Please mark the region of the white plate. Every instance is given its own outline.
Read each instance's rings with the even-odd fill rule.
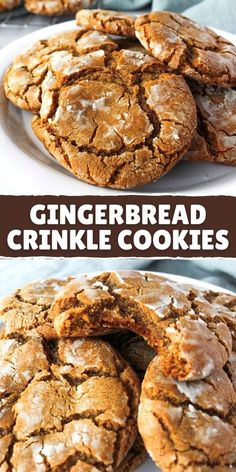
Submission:
[[[31,129],[31,114],[18,109],[8,102],[3,92],[3,74],[16,55],[39,39],[46,38],[56,33],[77,28],[73,20],[48,27],[34,32],[11,43],[0,51],[0,141],[1,145],[0,158],[1,169],[0,178],[0,194],[54,194],[79,195],[124,194],[128,191],[121,191],[105,189],[84,183],[78,180],[61,167],[45,150],[43,146],[35,137]],[[231,167],[208,163],[195,163],[181,162],[167,175],[158,181],[128,192],[137,194],[148,193],[166,193],[196,195],[227,194],[236,195],[236,169]],[[236,36],[225,32],[220,33],[236,45]]]

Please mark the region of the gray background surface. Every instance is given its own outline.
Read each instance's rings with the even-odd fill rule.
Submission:
[[[204,281],[209,282],[236,292],[236,261],[234,260],[183,260],[152,260],[132,259],[128,260],[120,259],[93,259],[89,260],[85,259],[33,259],[17,259],[13,260],[3,259],[0,262],[0,297],[7,295],[13,290],[30,281],[50,277],[63,277],[69,275],[74,275],[78,273],[98,271],[103,270],[134,269],[156,271],[171,273],[195,278]]]

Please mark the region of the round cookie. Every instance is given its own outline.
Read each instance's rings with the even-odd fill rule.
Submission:
[[[208,147],[208,143],[206,139],[206,135],[199,134],[199,126],[198,128],[194,134],[192,142],[190,148],[186,153],[184,156],[183,160],[192,161],[206,161],[208,162],[213,160],[213,157]],[[201,121],[199,119],[198,124],[200,125]]]
[[[40,40],[25,52],[17,56],[12,64],[5,73],[4,80],[4,89],[7,97],[17,106],[26,110],[36,113],[40,111],[42,96],[50,89],[56,90],[64,80],[66,80],[75,74],[88,69],[91,60],[94,68],[96,65],[96,57],[99,62],[99,50],[106,50],[113,51],[119,46],[106,35],[95,31],[88,31],[82,28],[78,28],[77,30],[60,33],[46,40]]]
[[[137,468],[143,464],[147,458],[147,452],[140,436],[139,434],[133,446],[121,464],[117,470],[117,472],[132,472],[137,470]]]
[[[142,391],[138,419],[138,426],[146,447],[150,455],[163,472],[202,472],[213,471],[218,472],[235,471],[236,457],[236,391],[230,373],[221,368],[204,380],[191,382],[176,382],[165,377],[161,374],[159,360],[156,356],[147,370],[142,386]],[[231,361],[235,371],[235,354]]]
[[[204,294],[205,298],[212,303],[220,305],[222,305],[236,315],[236,295],[228,293],[218,292],[209,291],[205,291]]]
[[[202,293],[164,278],[151,274],[132,271],[102,273],[95,276],[82,275],[68,283],[55,298],[50,310],[50,315],[54,322],[54,327],[58,336],[88,336],[103,332],[109,329],[128,329],[143,337],[154,350],[159,353],[161,368],[165,375],[181,380],[188,380],[205,378],[213,371],[224,366],[232,351],[231,320],[223,317],[226,307],[212,304],[204,297]]]
[[[236,47],[207,27],[202,26],[183,16],[170,12],[154,12],[137,18],[135,25],[136,35],[145,48],[155,57],[166,65],[171,69],[186,76],[190,77],[201,83],[206,84],[227,87],[232,87],[236,86]]]
[[[85,27],[89,29],[93,29],[110,34],[119,36],[130,37],[135,37],[135,17],[126,13],[107,10],[100,9],[90,10],[84,10],[80,10],[76,15],[76,21],[77,25]]]
[[[123,345],[127,343],[129,341],[137,337],[134,333],[128,330],[118,330],[114,331],[114,329],[111,334],[104,335],[103,339],[113,346],[116,350],[120,351],[122,349]]]
[[[62,85],[58,93],[49,92],[42,97],[41,117],[35,117],[32,123],[33,131],[52,155],[68,170],[83,181],[96,185],[112,188],[130,188],[142,185],[159,178],[170,170],[181,158],[190,145],[196,125],[196,107],[188,86],[182,77],[164,72],[163,66],[150,56],[137,51],[122,50],[115,52],[99,51],[99,65],[98,56],[94,57],[94,69],[91,61],[88,68],[68,84]]]
[[[25,0],[25,6],[28,11],[37,14],[50,16],[57,15],[62,15],[75,14],[79,10],[83,8],[87,8],[92,7],[96,4],[96,0]]]
[[[136,336],[129,331],[125,331],[118,333],[113,333],[105,337],[111,345],[115,347],[125,360],[130,364],[141,379],[142,379],[147,369],[150,362],[156,356],[155,352],[146,342],[141,336]],[[128,337],[128,333],[131,335]]]
[[[112,345],[133,368],[138,375],[141,381],[145,373],[149,364],[156,354],[155,352],[146,342],[141,336],[137,336],[130,331],[123,330],[118,332],[113,332],[109,335],[104,336],[103,340],[104,339]]]
[[[111,472],[119,469],[137,436],[137,425],[136,420],[139,397],[139,381],[130,367],[108,344],[96,339],[77,339],[46,342],[36,338],[28,340],[0,340],[1,369],[0,374],[0,400],[3,404],[0,420],[1,470],[21,470],[21,472],[76,471],[93,472],[100,470]]]
[[[120,37],[115,40],[118,45],[120,49],[127,49],[131,51],[141,52],[143,54],[148,54],[148,52],[146,50],[137,39],[138,38],[130,38]]]
[[[236,113],[236,89],[203,86],[194,82],[188,82],[196,102],[198,113],[198,124],[197,131],[194,137],[192,145],[185,157],[190,160],[211,161],[217,163],[228,165],[236,165],[236,123],[235,119]]]
[[[231,380],[234,389],[236,392],[236,351],[233,351],[233,352],[230,358],[230,359],[229,363],[228,361],[224,368]],[[235,424],[236,424],[235,420],[234,423]]]
[[[0,0],[0,12],[2,12],[6,11],[11,10],[19,6],[21,2],[21,0]]]
[[[227,324],[229,326],[232,337],[233,343],[233,351],[236,352],[236,296],[232,294],[222,293],[217,293],[211,291],[203,293],[204,298],[208,300],[210,304],[214,304],[214,308],[220,313],[222,318]]]
[[[0,304],[0,337],[15,337],[21,335],[39,335],[48,338],[56,337],[56,335],[53,325],[53,321],[50,317],[49,313],[49,309],[56,295],[61,289],[65,285],[72,279],[68,278],[66,279],[51,279],[30,283],[22,288],[18,289],[9,296],[4,298]]]
[[[142,378],[146,371],[151,361],[155,356],[155,352],[145,341],[142,337],[136,336],[122,345],[120,351],[121,354],[127,362],[131,365],[141,378]]]

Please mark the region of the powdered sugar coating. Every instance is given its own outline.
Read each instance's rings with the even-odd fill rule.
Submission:
[[[94,6],[96,0],[26,0],[25,5],[28,11],[38,14],[50,16],[57,15],[70,15],[75,13],[82,8],[90,8]]]
[[[102,273],[92,277],[84,275],[78,277],[70,283],[57,295],[51,309],[51,313],[58,336],[93,335],[101,332],[105,333],[110,329],[128,329],[144,337],[149,345],[160,355],[160,364],[163,372],[172,377],[181,381],[205,378],[218,368],[223,366],[228,360],[232,350],[232,338],[227,321],[222,318],[217,307],[213,305],[198,291],[193,294],[190,288],[149,273],[129,272]],[[101,289],[100,283],[106,286],[108,290]]]
[[[5,93],[10,100],[16,105],[26,110],[38,113],[42,102],[41,92],[47,92],[49,90],[57,90],[63,81],[67,80],[71,75],[80,73],[86,66],[89,67],[90,61],[90,53],[97,53],[98,58],[104,55],[104,50],[112,51],[117,49],[118,45],[110,38],[104,34],[98,32],[88,31],[83,28],[78,28],[77,30],[60,33],[46,40],[40,40],[29,49],[17,56],[12,64],[5,73],[4,84]],[[83,55],[88,55],[86,56],[83,60]]]
[[[165,67],[160,65],[155,59],[139,51],[120,50],[119,52],[103,53],[103,57],[97,52],[72,61],[61,73],[61,85],[59,93],[43,96],[40,117],[33,119],[32,126],[36,135],[55,158],[71,172],[84,181],[97,185],[115,188],[131,188],[158,178],[171,169],[180,159],[185,151],[190,145],[196,125],[196,108],[183,77],[165,73]],[[90,59],[84,68],[80,66],[84,60]],[[67,75],[71,77],[69,84],[65,79]],[[155,86],[160,90],[158,97],[155,91]]]
[[[235,449],[236,439],[236,426],[235,417],[236,393],[230,377],[222,368],[202,381],[186,382],[176,382],[163,376],[160,372],[160,363],[157,356],[149,366],[143,382],[138,422],[140,431],[147,449],[155,462],[164,472],[168,472],[176,467],[177,462],[179,471],[209,471],[215,468],[223,471],[233,469],[236,457]]]

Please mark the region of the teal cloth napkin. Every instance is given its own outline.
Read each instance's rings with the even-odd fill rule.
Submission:
[[[121,10],[139,11],[143,9],[162,10],[167,10],[182,13],[190,18],[199,22],[202,24],[221,29],[236,34],[236,0],[152,0],[154,1],[146,0],[102,0],[100,4],[102,8],[118,9]]]

